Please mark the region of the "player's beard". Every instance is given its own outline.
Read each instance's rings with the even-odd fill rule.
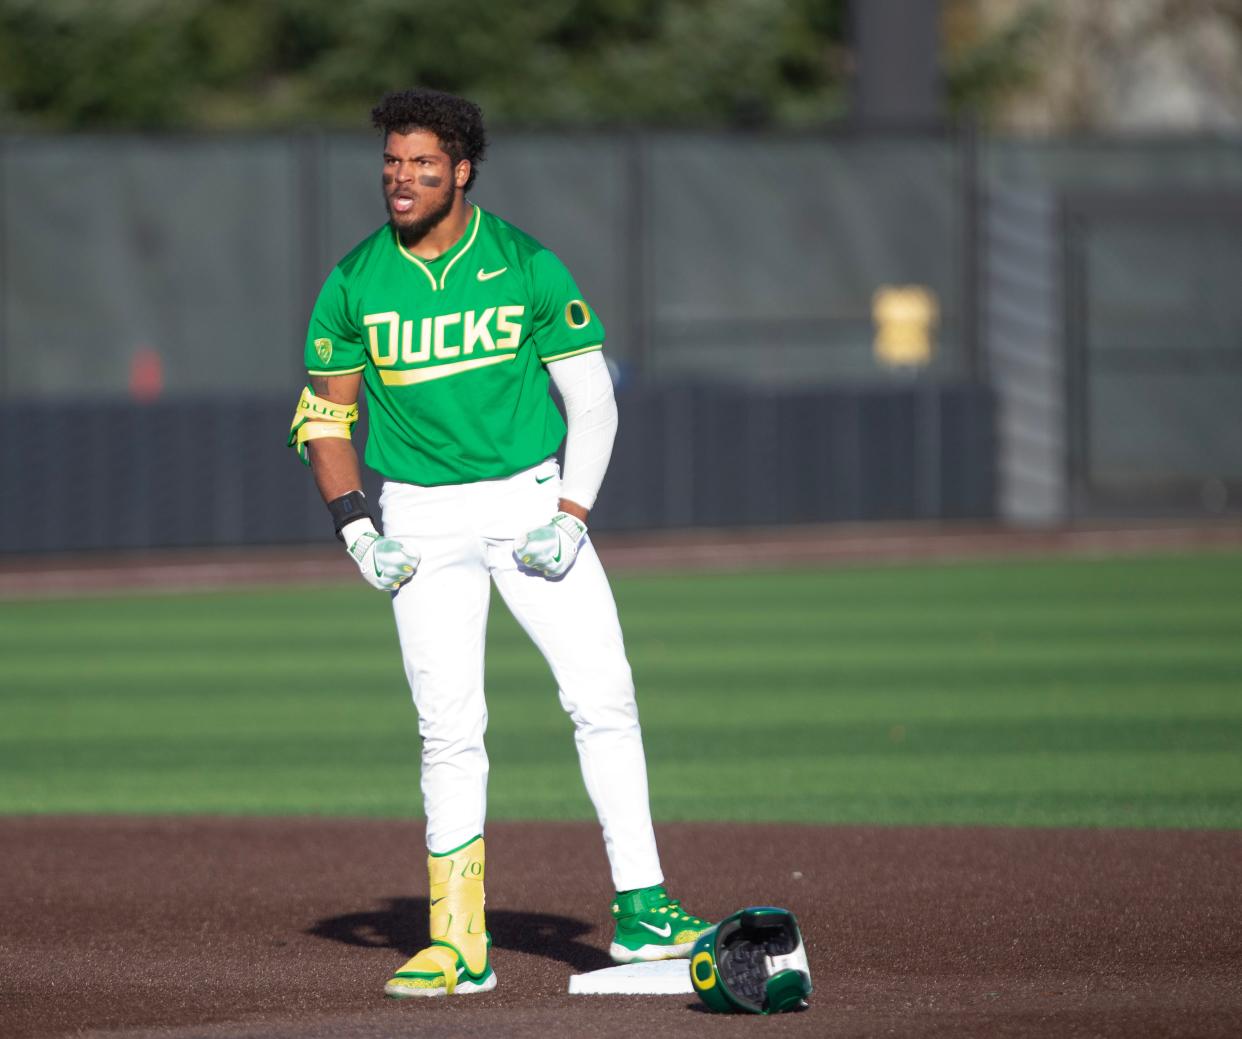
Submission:
[[[402,244],[408,247],[415,245],[451,214],[456,194],[451,185],[442,202],[429,212],[411,223],[400,224],[392,211],[387,195],[385,197],[386,204],[389,208],[389,221],[396,231]]]

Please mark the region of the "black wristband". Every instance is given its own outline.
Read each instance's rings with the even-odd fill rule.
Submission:
[[[342,529],[350,523],[361,518],[365,518],[374,522],[368,510],[364,494],[360,491],[353,491],[326,503],[334,522],[336,538],[343,542]]]

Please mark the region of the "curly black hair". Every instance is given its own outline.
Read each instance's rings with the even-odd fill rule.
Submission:
[[[471,172],[464,189],[469,189],[474,182],[479,164],[484,158],[487,144],[481,109],[472,102],[448,93],[429,89],[413,89],[386,94],[371,111],[372,125],[386,136],[392,132],[404,134],[417,130],[434,132],[454,165],[464,159],[471,163]]]

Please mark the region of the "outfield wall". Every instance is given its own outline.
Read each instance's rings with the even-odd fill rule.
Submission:
[[[786,387],[893,378],[873,357],[872,293],[882,283],[930,286],[940,302],[930,376],[957,380],[969,371],[964,301],[969,245],[965,180],[974,166],[952,133],[871,137],[810,134],[630,133],[496,133],[470,198],[537,237],[563,258],[608,331],[608,356],[630,376],[663,380],[705,379]],[[0,399],[128,393],[135,357],[159,355],[165,393],[279,393],[303,379],[301,350],[311,304],[333,264],[385,220],[380,188],[380,143],[374,135],[310,132],[263,135],[142,135],[0,136]],[[79,181],[63,171],[89,169],[94,205],[82,206]]]
[[[607,352],[623,391],[663,399],[690,382],[747,399],[745,413],[761,416],[773,400],[818,393],[830,411],[806,427],[830,431],[828,441],[803,445],[811,458],[861,458],[818,498],[803,489],[726,505],[677,474],[724,473],[737,457],[695,431],[649,449],[670,456],[641,488],[644,507],[619,498],[612,521],[628,526],[713,522],[935,517],[960,508],[936,475],[919,476],[913,505],[885,489],[889,471],[862,472],[885,454],[873,445],[904,442],[903,418],[871,423],[863,449],[852,442],[850,410],[886,398],[938,399],[944,387],[986,384],[995,398],[995,425],[983,423],[970,459],[995,451],[967,480],[971,487],[997,486],[983,513],[1026,527],[1095,519],[1242,516],[1242,295],[1233,290],[1242,266],[1242,148],[1229,139],[1023,141],[977,137],[967,128],[951,132],[497,132],[473,198],[539,236],[563,257],[608,329]],[[121,424],[147,422],[144,399],[226,414],[255,400],[290,400],[303,381],[302,342],[311,301],[331,264],[382,218],[375,137],[310,131],[269,134],[0,136],[0,402],[87,415],[132,415]],[[919,286],[937,301],[927,363],[915,371],[878,362],[874,294],[885,286]],[[22,426],[0,454],[0,485],[20,487],[45,451]],[[104,480],[56,457],[38,478],[64,472],[52,500],[78,501],[78,488]],[[82,206],[79,180],[63,171],[90,169],[92,205]],[[758,416],[741,452],[771,439]],[[228,464],[245,472],[253,460],[239,454]],[[239,442],[225,432],[213,452]],[[191,493],[183,509],[201,515]]]

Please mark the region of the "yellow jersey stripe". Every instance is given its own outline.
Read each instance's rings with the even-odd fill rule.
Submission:
[[[448,377],[475,369],[511,361],[516,357],[516,353],[508,353],[501,355],[483,357],[440,365],[400,371],[380,370],[381,379],[385,385],[395,386],[410,385]]]
[[[439,284],[440,289],[444,289],[447,274],[457,262],[472,246],[477,236],[481,220],[481,210],[478,206],[474,206],[474,213],[473,228],[466,244],[449,262],[441,273]]]
[[[400,240],[400,236],[393,232],[399,252],[408,260],[418,266],[429,279],[434,290],[443,290],[445,283],[445,278],[448,272],[454,265],[472,246],[477,236],[481,220],[481,210],[479,206],[473,205],[474,213],[471,232],[465,243],[448,263],[441,274],[438,283],[433,273],[423,260],[408,251]]]
[[[544,364],[595,351],[602,350],[604,344],[600,343],[553,356],[541,358]]]
[[[321,376],[337,376],[351,374],[362,371],[365,367],[365,361],[364,363],[351,368],[335,370],[323,370],[307,369],[308,375]]]
[[[400,239],[399,235],[394,231],[393,233],[397,244],[398,249],[401,255],[414,264],[427,276],[431,284],[433,291],[439,289],[434,275],[426,265],[423,260],[406,250]]]

